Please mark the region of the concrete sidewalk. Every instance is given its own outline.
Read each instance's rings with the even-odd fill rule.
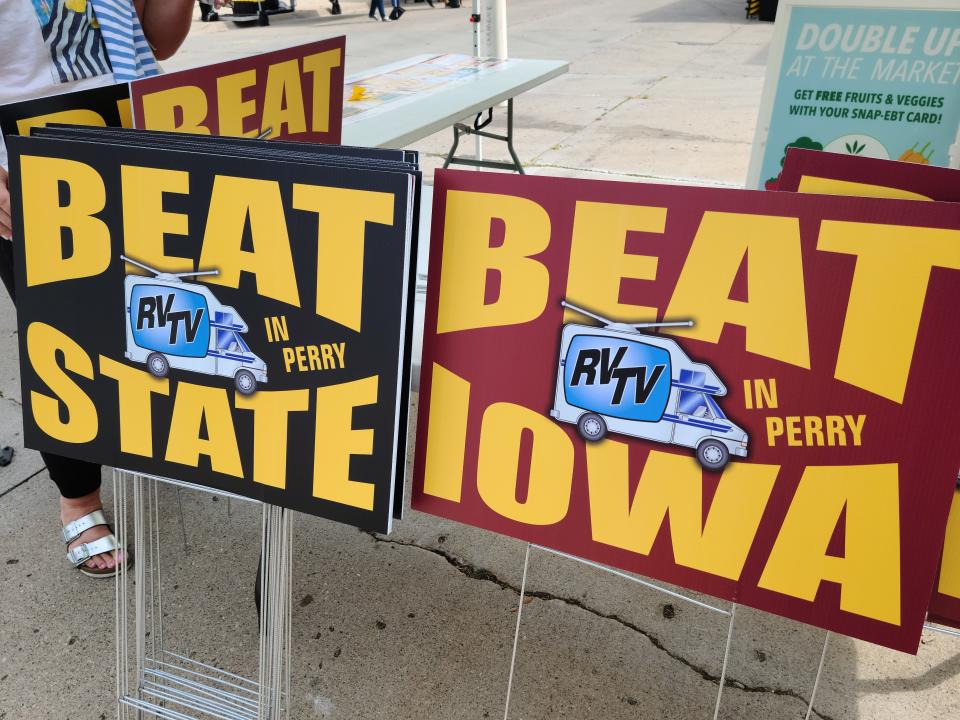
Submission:
[[[296,517],[292,717],[376,720],[502,718],[525,544],[410,511],[389,538],[309,517]],[[598,0],[587,3],[519,0],[510,3],[510,51],[517,57],[569,58],[572,72],[517,100],[518,152],[534,173],[637,180],[674,178],[718,184],[741,184],[745,177],[772,25],[744,22],[741,0]],[[532,551],[509,717],[520,719],[688,720],[712,717],[728,625],[725,617],[562,558]],[[65,566],[58,537],[56,493],[36,453],[22,449],[15,318],[5,295],[0,303],[0,443],[19,447],[14,464],[0,470],[0,720],[83,720],[114,717],[113,583],[90,580]],[[255,673],[257,632],[252,594],[261,517],[255,506],[184,491],[186,551],[173,488],[161,488],[166,629],[170,649],[251,677]],[[344,0],[345,16],[331,17],[326,0],[312,0],[293,16],[277,16],[268,28],[196,23],[184,49],[167,68],[186,67],[346,33],[348,73],[427,51],[470,53],[469,9],[453,10],[411,3],[401,22],[370,23],[363,2]],[[831,637],[814,716],[826,720],[960,717],[960,639],[927,633],[915,658],[842,637]],[[721,719],[803,718],[820,657],[824,632],[742,607],[737,612]],[[452,139],[445,132],[417,144],[430,171]]]

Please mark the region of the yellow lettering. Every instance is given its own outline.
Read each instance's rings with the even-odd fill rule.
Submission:
[[[775,446],[777,438],[783,436],[785,429],[783,421],[780,417],[772,416],[766,418],[767,437],[768,445],[771,446]]]
[[[354,480],[349,479],[350,456],[355,455],[369,455],[373,453],[374,433],[372,429],[354,430],[351,425],[354,407],[375,404],[378,397],[378,376],[372,376],[363,379],[317,389],[317,407],[313,486],[313,495],[318,498],[371,511],[374,506],[374,484]]]
[[[361,330],[361,317],[366,223],[371,222],[391,226],[394,221],[394,196],[389,193],[293,184],[293,208],[318,213],[318,247],[316,313],[358,332]]]
[[[206,282],[236,288],[239,284],[240,272],[248,272],[255,275],[258,293],[296,307],[301,306],[279,184],[275,181],[216,175],[214,182],[200,260],[200,268],[219,268],[219,274],[203,278]],[[241,246],[248,217],[252,251],[241,250]]]
[[[255,99],[243,100],[244,90],[256,86],[256,69],[251,69],[217,78],[217,94],[219,126],[219,134],[224,136],[247,137],[259,135],[257,127],[244,132],[244,121],[256,114],[256,103]]]
[[[953,597],[960,599],[960,491],[954,493],[947,525],[944,549],[942,557],[938,592]]]
[[[345,347],[345,342],[341,342],[339,343],[333,343],[332,348],[337,357],[341,369],[345,367],[344,357]]]
[[[227,393],[224,389],[181,382],[177,385],[165,460],[193,467],[198,467],[200,454],[209,456],[213,471],[237,477],[244,476]],[[207,438],[201,438],[201,431],[205,424]]]
[[[805,441],[807,446],[824,446],[823,423],[820,417],[816,416],[804,416]]]
[[[787,446],[796,447],[802,446],[802,442],[800,438],[801,430],[801,416],[789,416],[785,418],[787,435]]]
[[[798,218],[752,215],[707,211],[704,215],[665,315],[672,319],[692,319],[695,323],[691,329],[671,329],[675,334],[713,343],[719,342],[724,326],[729,323],[746,327],[746,349],[751,352],[804,368],[810,368],[800,230]],[[747,262],[747,301],[731,300],[729,295],[740,266]]]
[[[734,580],[739,578],[779,471],[779,466],[754,463],[733,463],[724,469],[712,501],[704,519],[703,480],[701,468],[688,457],[655,451],[649,453],[631,503],[631,486],[627,444],[608,440],[603,442],[586,444],[592,536],[595,541],[644,555],[649,553],[664,521],[668,516],[674,556],[678,564]]]
[[[20,165],[22,193],[24,245],[27,286],[33,286],[93,276],[106,271],[111,259],[110,233],[106,223],[94,216],[105,208],[106,194],[104,182],[95,169],[83,163],[71,160],[24,155]],[[62,206],[58,203],[60,182],[69,187],[69,204]],[[63,243],[63,229],[69,230],[72,252],[65,257]]]
[[[827,432],[827,444],[832,447],[836,445],[842,446],[846,446],[845,422],[843,416],[830,415],[826,416]]]
[[[207,116],[208,106],[206,95],[200,87],[186,85],[144,95],[142,99],[143,121],[143,129],[209,135],[211,130],[202,125]]]
[[[312,131],[317,132],[327,132],[329,128],[331,78],[333,69],[341,66],[341,52],[339,48],[303,57],[303,71],[313,75],[312,94]]]
[[[122,128],[133,128],[132,109],[131,99],[127,98],[124,98],[117,101],[117,108],[120,121]]]
[[[438,333],[525,323],[538,317],[546,306],[549,283],[549,270],[533,257],[548,247],[551,229],[550,218],[544,208],[532,200],[506,195],[452,190],[447,192],[444,232],[449,241],[444,244],[440,276]],[[499,293],[495,301],[486,303],[487,281],[492,272],[499,276]],[[491,231],[496,224],[503,227],[503,242],[495,247],[491,247]]]
[[[589,301],[590,309],[609,318],[631,320],[645,319],[656,320],[658,308],[619,303],[621,279],[656,280],[658,257],[625,253],[625,244],[628,232],[643,232],[660,234],[664,232],[667,214],[667,208],[578,201],[575,210],[566,296],[574,303]],[[579,315],[569,309],[565,314],[567,322]]]
[[[249,396],[237,394],[235,398],[235,405],[238,410],[252,410],[254,417],[253,480],[258,483],[282,489],[286,486],[288,431],[289,414],[293,412],[303,412],[309,409],[309,389],[299,390],[259,392]]]
[[[892,464],[835,467],[806,467],[759,582],[759,587],[813,602],[822,581],[830,581],[841,584],[840,606],[842,610],[896,625],[900,624],[900,527],[898,465]],[[826,553],[840,518],[845,514],[845,557],[834,557]]]
[[[771,378],[768,382],[761,379],[756,379],[754,385],[757,396],[757,409],[761,408],[765,406],[772,409],[778,407],[777,383],[775,378]]]
[[[91,399],[65,371],[69,371],[90,380],[95,377],[91,360],[83,348],[65,334],[49,325],[34,321],[27,327],[27,352],[33,370],[54,394],[54,398],[36,391],[31,391],[31,407],[34,420],[40,429],[50,437],[65,443],[82,444],[94,440],[98,433],[98,419],[96,409]],[[67,421],[61,420],[60,403],[67,409]],[[63,354],[63,368],[57,361],[58,352]]]
[[[262,132],[271,129],[274,136],[284,134],[296,134],[306,132],[306,120],[299,65],[296,59],[270,65],[267,77],[261,126]],[[286,126],[285,132],[282,126]]]
[[[327,344],[325,344],[319,349],[322,356],[322,369],[336,368],[336,363],[333,356],[332,348]],[[318,365],[320,365],[319,358],[318,359]]]
[[[571,492],[574,454],[573,447],[567,434],[555,423],[538,413],[510,403],[494,403],[486,409],[482,422],[477,471],[477,490],[484,502],[495,512],[507,518],[524,524],[541,526],[556,524],[567,515]],[[517,492],[521,439],[525,432],[533,434],[529,474],[525,499],[519,501]]]
[[[326,369],[325,364],[321,361],[320,352],[321,349],[314,345],[312,345],[307,348],[309,359],[310,370],[317,370]],[[329,353],[329,348],[327,348],[327,353]]]
[[[854,446],[861,446],[861,436],[866,417],[867,416],[862,414],[855,417],[848,415],[844,416],[847,424],[850,429]]]
[[[166,212],[163,207],[165,193],[189,195],[189,173],[185,171],[122,165],[121,169],[124,234],[124,245],[126,254],[133,259],[165,272],[178,272],[193,271],[194,265],[190,258],[166,255],[164,240],[167,234],[187,236],[189,232],[188,215],[181,213]],[[142,274],[142,270],[128,264],[127,272]]]
[[[92,110],[84,109],[70,109],[24,119],[17,120],[18,135],[29,135],[32,128],[45,126],[49,124],[67,124],[89,126],[106,127],[106,122],[100,114]]]
[[[469,382],[434,362],[430,391],[427,441],[423,488],[424,494],[460,503],[462,486],[470,391]]]
[[[822,221],[818,250],[853,255],[857,257],[835,371],[835,378],[899,403],[903,399],[931,271],[935,266],[960,270],[960,230],[834,221]]]
[[[803,176],[800,180],[798,192],[815,194],[885,198],[893,198],[919,200],[931,200],[926,196],[901,189],[857,182],[811,176]]]
[[[152,409],[152,395],[156,394],[165,396],[169,395],[169,380],[155,377],[148,373],[100,355],[99,364],[101,374],[117,381],[118,389],[119,409],[120,448],[123,453],[153,458]]]

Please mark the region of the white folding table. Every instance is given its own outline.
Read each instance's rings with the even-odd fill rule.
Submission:
[[[489,65],[474,74],[459,73],[445,83],[439,70],[434,77],[437,82],[418,82],[417,67],[442,68],[444,59],[469,61],[465,56],[421,55],[352,75],[346,79],[345,115],[342,131],[343,145],[400,148],[450,127],[454,128],[454,141],[444,165],[455,164],[524,171],[513,148],[513,101],[515,97],[568,71],[569,63],[561,60],[511,59],[503,61],[478,60]],[[465,135],[475,135],[507,143],[513,162],[507,163],[461,158],[455,156],[460,138]],[[349,114],[353,88],[359,85],[372,97],[383,96],[383,102],[355,114]],[[503,102],[507,103],[507,135],[497,135],[483,130],[492,118],[492,109]],[[406,89],[393,80],[400,75],[411,77]],[[472,127],[461,121],[475,117]],[[480,120],[485,111],[488,115],[486,119]]]

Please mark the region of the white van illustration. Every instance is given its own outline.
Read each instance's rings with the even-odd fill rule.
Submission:
[[[646,328],[692,326],[692,321],[630,324],[614,322],[564,301],[563,306],[600,321],[603,327],[569,323],[562,330],[554,406],[549,414],[558,421],[576,424],[581,438],[593,442],[603,439],[608,432],[692,448],[700,465],[709,470],[721,470],[732,456],[747,457],[748,434],[728,419],[714,398],[726,395],[726,386],[709,366],[692,361],[675,340],[639,331]]]
[[[264,361],[252,352],[241,335],[249,328],[234,308],[222,305],[207,286],[182,282],[182,278],[215,275],[217,270],[180,273],[165,273],[121,255],[123,260],[154,274],[153,278],[140,275],[127,275],[124,283],[126,307],[126,358],[146,365],[149,372],[156,377],[165,377],[172,368],[232,378],[238,392],[249,396],[256,391],[258,384],[267,382],[267,367]]]

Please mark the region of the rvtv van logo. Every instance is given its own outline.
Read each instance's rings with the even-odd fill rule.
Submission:
[[[234,308],[222,304],[210,289],[203,284],[184,282],[184,278],[218,274],[216,270],[179,273],[165,273],[122,255],[124,261],[151,273],[153,277],[127,275],[124,281],[126,308],[126,358],[144,364],[155,377],[166,377],[171,368],[186,371],[232,378],[238,393],[252,395],[259,385],[267,382],[267,364],[251,350],[243,336],[248,330],[247,324]]]
[[[664,350],[635,342],[625,343],[614,338],[576,335],[571,341],[567,356],[576,358],[575,362],[565,364],[568,402],[582,407],[608,405],[608,414],[635,420],[656,421],[660,419],[670,391],[670,354]],[[632,386],[632,391],[624,404],[627,386]]]
[[[747,457],[748,434],[729,420],[714,398],[726,395],[726,387],[711,367],[692,360],[674,339],[640,331],[648,328],[692,325],[690,321],[634,324],[615,322],[563,301],[562,305],[601,322],[603,327],[569,323],[562,330],[554,406],[550,414],[559,421],[575,424],[582,438],[591,442],[601,441],[609,432],[642,439],[684,446],[695,450],[696,458],[705,469],[719,470],[727,464],[731,456]]]
[[[181,356],[200,357],[206,354],[209,341],[210,322],[204,322],[207,306],[202,295],[180,288],[172,288],[156,285],[142,284],[131,288],[131,309],[135,308],[136,317],[134,334],[140,345],[148,347],[166,346],[169,353]]]

